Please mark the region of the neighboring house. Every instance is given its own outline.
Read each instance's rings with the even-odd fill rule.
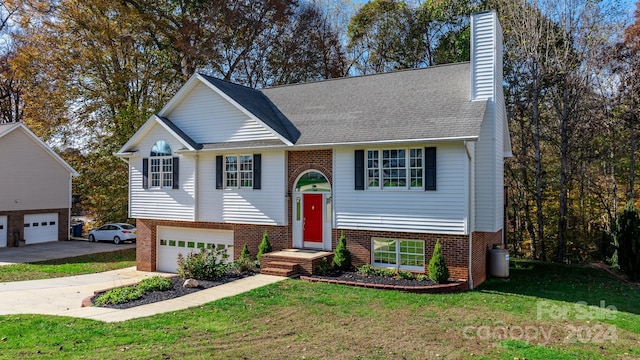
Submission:
[[[23,238],[26,245],[44,242],[69,240],[72,177],[79,175],[65,161],[35,135],[22,123],[0,124],[0,247],[10,247],[17,246]]]
[[[503,161],[511,152],[502,88],[502,36],[495,12],[472,14],[472,62],[255,90],[201,74],[194,75],[159,113],[151,117],[117,153],[129,162],[129,216],[137,219],[138,239],[137,265],[139,270],[175,272],[177,254],[212,246],[229,249],[237,258],[245,242],[254,256],[264,231],[268,233],[275,250],[293,248],[333,250],[342,231],[345,235],[356,265],[366,263],[424,272],[437,240],[441,240],[452,277],[468,280],[471,287],[486,278],[486,251],[493,244],[503,242]]]

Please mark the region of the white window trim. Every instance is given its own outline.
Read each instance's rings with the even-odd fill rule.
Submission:
[[[254,185],[254,178],[253,180],[255,167],[254,161],[253,154],[228,154],[223,156],[223,184],[224,189],[253,189]],[[251,160],[251,171],[246,173],[250,173],[251,182],[251,186],[242,186],[242,181],[241,158],[248,156]],[[237,186],[228,186],[227,174],[230,173],[227,169],[227,157],[236,157],[237,161],[237,169],[234,171],[236,175]]]
[[[371,264],[376,267],[387,268],[391,268],[401,270],[421,272],[425,271],[425,266],[411,266],[401,265],[400,256],[400,241],[409,241],[422,242],[423,246],[423,254],[419,254],[423,256],[423,262],[426,266],[427,262],[426,255],[424,254],[425,244],[425,240],[411,239],[403,239],[387,238],[371,237]],[[396,264],[381,263],[375,262],[375,251],[374,244],[375,240],[382,240],[386,241],[389,240],[396,241]]]
[[[365,189],[373,191],[424,191],[425,187],[425,156],[424,149],[419,147],[412,147],[408,148],[381,148],[365,149]],[[384,187],[382,178],[383,174],[383,163],[382,156],[383,152],[388,150],[405,150],[405,186],[401,187]],[[420,150],[422,155],[421,157],[422,183],[420,187],[411,187],[411,170],[416,168],[411,168],[411,150]],[[376,151],[378,154],[378,168],[369,168],[369,151]],[[369,170],[378,170],[378,186],[369,186]]]

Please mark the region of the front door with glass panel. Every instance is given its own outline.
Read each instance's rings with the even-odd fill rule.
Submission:
[[[309,242],[322,244],[323,238],[323,194],[304,193],[303,196],[303,211],[304,215],[303,220],[303,238],[304,242]]]
[[[296,181],[292,199],[293,213],[293,246],[296,248],[309,248],[331,250],[331,227],[332,223],[331,188],[330,183],[322,173],[312,170],[301,175]]]

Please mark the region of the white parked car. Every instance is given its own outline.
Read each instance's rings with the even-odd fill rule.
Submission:
[[[124,223],[115,223],[113,224],[106,224],[89,232],[88,238],[90,242],[99,241],[113,241],[114,244],[119,244],[124,241],[129,241],[136,242],[136,228],[132,225]]]

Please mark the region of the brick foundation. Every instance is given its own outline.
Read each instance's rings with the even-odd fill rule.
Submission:
[[[221,229],[234,231],[234,260],[239,257],[244,244],[248,245],[251,254],[256,255],[265,230],[267,232],[274,251],[278,251],[292,247],[292,235],[290,226],[276,226],[177,221],[137,219],[137,254],[136,259],[138,271],[155,271],[157,250],[156,238],[157,226],[164,226],[207,229]],[[336,247],[340,235],[343,231],[347,239],[347,246],[352,255],[354,265],[358,266],[371,263],[371,237],[420,240],[425,241],[425,274],[436,243],[439,239],[443,248],[443,252],[452,278],[469,281],[469,237],[465,235],[455,235],[420,233],[390,232],[342,229],[332,229],[332,249]],[[501,242],[502,230],[495,233],[477,232],[473,233],[472,258],[473,287],[478,286],[487,279],[487,251],[495,244]]]
[[[7,236],[7,247],[14,247],[16,234],[17,233],[19,239],[24,239],[24,216],[30,214],[53,213],[58,213],[58,218],[57,222],[58,226],[58,241],[64,241],[69,240],[69,208],[64,208],[62,209],[44,209],[32,210],[10,211],[0,211],[0,216],[7,216],[8,221]]]

